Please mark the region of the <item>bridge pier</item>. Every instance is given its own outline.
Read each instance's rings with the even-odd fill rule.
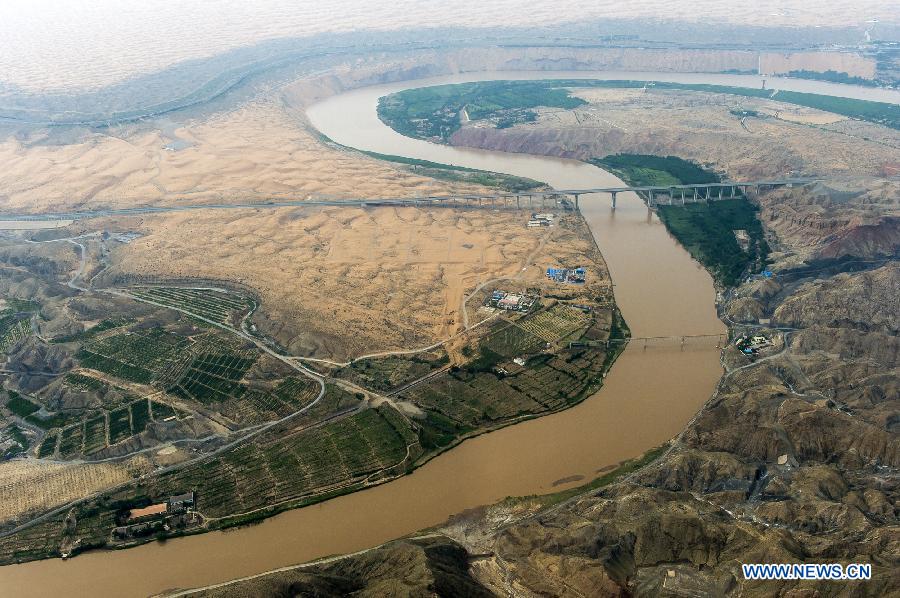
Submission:
[[[730,197],[733,198],[735,197],[735,187],[733,184],[730,189]]]
[[[612,209],[615,210],[616,208],[616,202],[617,192],[612,190],[611,195],[611,199]]]
[[[578,211],[579,209],[579,194],[574,194],[575,206],[575,210]]]
[[[681,203],[683,207],[685,204],[685,191],[683,187],[682,187],[680,191],[681,191]]]
[[[697,187],[693,187],[693,199],[696,203],[699,199],[698,187],[697,189]]]
[[[651,207],[653,207],[654,203],[654,193],[652,189],[650,189],[649,192],[649,204],[647,204]]]
[[[723,187],[719,186],[718,189],[718,199],[721,200],[723,199]]]

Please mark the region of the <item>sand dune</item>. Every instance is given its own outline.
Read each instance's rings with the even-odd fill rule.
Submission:
[[[442,183],[406,172],[360,154],[331,149],[314,138],[294,116],[274,101],[260,101],[198,121],[187,123],[174,131],[179,141],[193,145],[174,152],[167,149],[174,141],[160,129],[125,127],[112,129],[109,134],[91,133],[77,142],[60,144],[44,140],[38,132],[28,137],[10,137],[0,142],[0,209],[11,212],[51,211],[77,208],[212,202],[228,198],[250,200],[276,197],[301,198],[320,195],[336,197],[402,197],[443,193],[453,189],[473,192],[480,187]]]

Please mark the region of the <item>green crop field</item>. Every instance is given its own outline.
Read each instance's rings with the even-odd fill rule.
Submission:
[[[100,371],[128,381],[143,383],[150,383],[172,363],[189,344],[187,338],[156,328],[147,330],[133,331],[102,338],[86,344],[76,355],[82,366]]]
[[[102,415],[85,421],[84,438],[84,453],[89,455],[94,452],[101,450],[107,446],[106,423],[106,417]]]
[[[507,323],[502,323],[480,342],[480,347],[482,351],[486,349],[504,358],[510,358],[538,351],[543,348],[545,340],[515,324]]]
[[[231,326],[235,325],[238,318],[249,312],[253,306],[253,302],[244,297],[221,291],[209,289],[196,289],[173,287],[142,287],[129,290],[134,296],[168,306],[187,311],[212,321]]]
[[[163,421],[171,417],[178,417],[178,413],[174,408],[167,404],[157,401],[150,401],[150,403],[152,414],[152,418],[156,421]]]
[[[7,408],[16,415],[25,418],[38,411],[40,407],[22,396],[18,393],[12,390],[8,391],[9,399],[6,404]]]
[[[115,444],[131,436],[132,434],[129,409],[128,406],[111,411],[108,415],[109,419],[109,440],[110,444]]]
[[[75,425],[69,426],[63,429],[60,434],[59,453],[65,457],[73,457],[81,454],[83,446],[83,424],[80,423]]]
[[[187,370],[171,391],[178,395],[205,404],[226,401],[231,398],[240,398],[246,392],[246,388],[240,381],[255,361],[257,355],[252,350],[240,354],[224,353],[220,354],[204,353],[195,356]]]
[[[356,361],[336,373],[337,377],[348,379],[356,383],[380,392],[389,391],[422,377],[446,365],[449,361],[447,355],[442,351],[439,356],[424,357],[416,356],[393,356]]]
[[[51,457],[55,453],[58,436],[56,433],[49,433],[39,445],[37,454],[38,458],[46,458]]]
[[[417,438],[408,423],[390,406],[369,409],[315,428],[279,437],[268,437],[265,441],[240,446],[206,463],[196,465],[163,477],[157,483],[165,488],[154,491],[160,495],[186,488],[194,488],[204,513],[215,516],[234,514],[319,492],[353,481],[360,482],[367,476],[402,463],[407,459],[407,446],[417,444]]]
[[[131,420],[132,423],[131,430],[132,435],[139,434],[145,430],[150,420],[149,404],[147,399],[142,399],[130,404]]]
[[[64,379],[65,384],[73,389],[85,391],[92,391],[105,392],[109,387],[105,382],[96,378],[75,373],[67,373]]]

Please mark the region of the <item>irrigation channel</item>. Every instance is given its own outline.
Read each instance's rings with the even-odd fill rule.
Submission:
[[[632,457],[675,436],[707,400],[722,373],[714,340],[695,343],[627,346],[598,393],[572,409],[512,426],[468,441],[393,482],[302,509],[286,512],[253,526],[154,543],[127,550],[88,552],[66,562],[56,559],[0,568],[0,594],[22,597],[55,595],[142,596],[170,589],[202,586],[330,555],[358,551],[445,521],[451,515],[510,496],[546,493],[572,487],[596,477],[597,471]],[[614,212],[607,201],[581,201],[581,210],[611,270],[617,303],[636,338],[723,334],[726,328],[716,317],[714,288],[710,276],[682,249],[634,193],[622,193]],[[378,121],[375,110],[379,96],[413,87],[478,80],[558,78],[590,78],[664,80],[760,87],[760,77],[647,73],[515,73],[470,74],[365,88],[338,95],[309,108],[310,122],[333,141],[361,149],[529,177],[562,189],[624,186],[620,180],[597,167],[571,160],[447,147],[403,137]],[[880,91],[809,81],[788,81],[785,88],[885,100]]]

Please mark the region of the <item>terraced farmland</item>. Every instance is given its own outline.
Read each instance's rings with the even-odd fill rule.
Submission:
[[[171,489],[194,488],[203,503],[199,506],[206,515],[224,516],[243,512],[364,480],[367,476],[406,462],[409,446],[418,447],[417,437],[409,424],[392,408],[386,405],[375,409],[368,409],[318,427],[280,437],[268,437],[262,442],[243,445],[209,462],[190,467],[161,479],[158,494],[163,495]],[[413,458],[421,453],[412,452]]]
[[[377,391],[383,392],[391,390],[424,376],[446,365],[449,361],[445,352],[441,350],[438,355],[424,354],[426,356],[394,356],[361,360],[354,362],[349,366],[341,369],[336,373],[336,377],[344,378]]]
[[[267,420],[280,419],[301,409],[313,401],[318,394],[320,386],[308,379],[299,377],[291,377],[280,382],[276,388],[269,392],[252,390],[243,395],[239,412],[232,417],[240,421],[249,421],[262,418]]]
[[[609,364],[608,355],[602,351],[574,351],[567,349],[545,352],[545,343],[572,335],[605,338],[607,334],[602,319],[561,304],[518,322],[499,322],[478,344],[478,355],[467,363],[402,392],[400,396],[427,411],[434,421],[426,420],[423,433],[435,437],[432,442],[440,446],[450,442],[453,437],[469,429],[496,425],[517,417],[554,411],[579,401],[599,387],[603,373]],[[512,361],[514,356],[525,359],[524,366]]]
[[[153,328],[147,330],[131,331],[103,338],[86,344],[76,355],[82,366],[106,373],[124,380],[147,384],[153,381],[177,360],[191,342],[186,338],[158,328]]]
[[[17,315],[10,310],[6,310],[0,313],[0,352],[5,352],[16,343],[26,337],[31,333],[31,322],[30,317]]]
[[[240,382],[257,358],[256,351],[243,351],[238,353],[200,353],[194,357],[184,374],[173,388],[172,392],[184,398],[207,404],[226,401],[232,398],[241,398],[247,390]]]
[[[247,298],[220,290],[172,287],[142,287],[129,290],[136,297],[189,312],[218,323],[232,326],[236,325],[239,319],[253,308],[253,302]]]
[[[83,455],[90,455],[143,432],[151,421],[150,400],[142,398],[110,411],[101,410],[99,414],[95,411],[81,421],[68,425],[60,430],[60,455],[65,458],[71,458]],[[53,432],[42,443],[38,449],[38,457],[48,457],[54,454],[57,433]],[[174,410],[166,406],[174,414]]]

